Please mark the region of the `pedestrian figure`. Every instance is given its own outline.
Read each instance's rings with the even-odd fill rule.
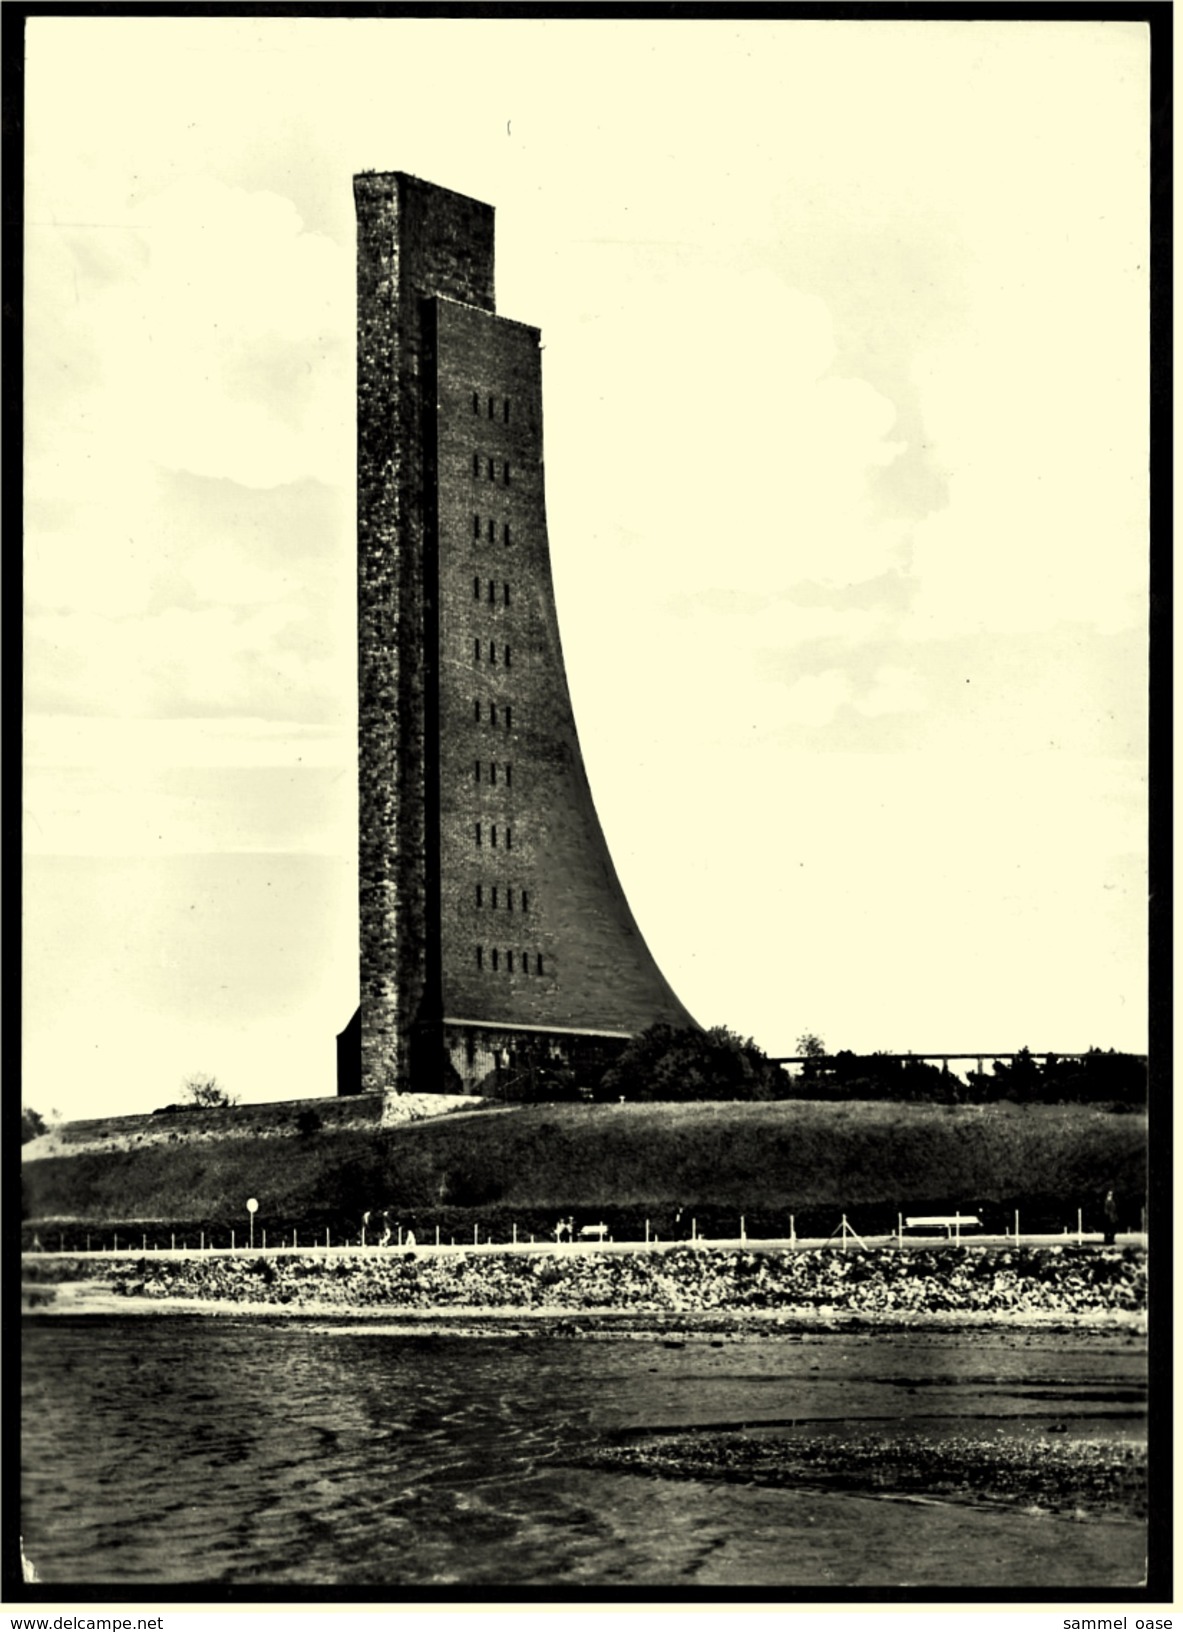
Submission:
[[[1113,1189],[1109,1189],[1106,1194],[1104,1204],[1105,1229],[1104,1244],[1114,1246],[1118,1220],[1118,1212]]]
[[[383,1230],[377,1244],[380,1246],[386,1246],[390,1241],[392,1234],[388,1211],[384,1210],[381,1215]]]
[[[413,1230],[408,1229],[405,1236],[405,1245],[408,1250],[414,1250],[416,1243],[416,1238]]]

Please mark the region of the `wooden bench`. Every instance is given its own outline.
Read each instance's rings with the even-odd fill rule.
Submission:
[[[959,1235],[961,1230],[979,1228],[982,1222],[976,1215],[955,1214],[951,1215],[912,1216],[905,1218],[905,1227],[909,1230],[932,1230],[943,1229],[947,1238],[951,1238],[956,1230]]]

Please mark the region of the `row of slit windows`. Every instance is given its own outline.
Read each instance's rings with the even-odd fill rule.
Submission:
[[[498,767],[496,762],[490,762],[487,767],[486,779],[490,785],[497,785],[498,779]],[[508,788],[512,788],[512,764],[506,762],[502,767],[502,775],[503,785]],[[475,780],[479,784],[482,780],[482,763],[479,759],[474,762]]]
[[[488,652],[487,661],[491,664],[496,664],[498,660],[496,643],[491,641],[488,644]],[[482,659],[482,644],[479,638],[474,638],[474,663],[480,663]],[[503,653],[503,662],[505,667],[511,666],[511,649],[508,644],[504,644],[502,649]]]
[[[487,893],[482,883],[476,883],[475,888],[475,903],[478,908],[483,908],[488,898],[488,905],[495,909],[500,908],[499,893],[504,895],[504,909],[512,913],[515,909],[514,892],[513,887],[506,887],[503,892],[499,892],[499,886],[493,885]],[[519,899],[519,910],[523,913],[529,912],[529,895],[527,889],[520,889],[518,893]]]
[[[497,604],[496,580],[489,579],[487,583],[487,599],[489,604]],[[511,604],[511,588],[509,582],[503,582],[501,600],[503,605],[507,607]],[[482,593],[482,581],[478,574],[473,577],[473,595],[475,600],[480,600]]]
[[[491,419],[500,418],[504,424],[510,421],[510,399],[502,398],[500,412],[497,411],[496,398],[490,395],[487,399],[487,417]],[[472,395],[472,405],[474,414],[481,415],[483,410],[482,399],[480,392],[474,391]]]
[[[515,953],[511,950],[501,951],[497,948],[490,949],[487,955],[489,964],[486,966],[486,949],[478,944],[475,949],[477,970],[482,970],[489,966],[495,973],[500,970],[503,957],[506,972],[511,974],[515,973]],[[529,953],[520,953],[521,972],[525,974],[534,973],[538,975],[544,975],[543,955],[539,953],[534,954],[534,967],[532,972]]]
[[[484,538],[490,543],[495,542],[496,534],[496,524],[493,518],[482,518],[479,514],[473,513],[473,539],[479,541]],[[507,546],[511,544],[511,531],[509,523],[504,523],[502,527],[502,543]]]
[[[490,702],[487,706],[487,715],[488,723],[495,726],[502,722],[506,731],[510,731],[512,727],[512,705],[506,704],[501,707],[500,712],[496,702]],[[474,699],[474,719],[475,723],[481,723],[484,716],[481,699]]]
[[[494,824],[485,825],[478,821],[475,825],[475,843],[478,848],[482,846],[483,838],[483,833],[487,835],[489,846],[495,849],[498,845],[498,826]],[[503,846],[507,850],[511,850],[513,846],[512,837],[512,827],[505,826],[501,829]]]
[[[497,481],[498,461],[492,458],[483,459],[479,452],[474,452],[472,461],[473,471],[473,477],[479,479],[484,471],[487,481]],[[500,465],[502,485],[511,485],[511,467],[509,461],[502,461]]]

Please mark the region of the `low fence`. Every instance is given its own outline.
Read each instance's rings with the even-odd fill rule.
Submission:
[[[374,1222],[353,1228],[266,1225],[190,1227],[179,1229],[62,1225],[22,1227],[21,1251],[65,1254],[100,1253],[286,1252],[401,1249],[406,1250],[627,1248],[668,1246],[831,1247],[837,1250],[856,1250],[862,1246],[972,1246],[975,1242],[1135,1244],[1146,1241],[1146,1215],[1143,1207],[1137,1228],[1097,1215],[1097,1207],[1080,1207],[1057,1229],[1045,1217],[1025,1222],[1020,1208],[1003,1220],[957,1210],[944,1214],[896,1214],[895,1227],[885,1231],[882,1218],[860,1221],[858,1213],[840,1214],[827,1232],[815,1211],[801,1220],[808,1228],[799,1229],[797,1215],[787,1214],[787,1229],[781,1233],[753,1233],[744,1214],[734,1216],[735,1231],[721,1230],[717,1212],[708,1233],[689,1212],[663,1235],[655,1219],[646,1218],[641,1229],[569,1216],[558,1220],[548,1232],[511,1222],[475,1221],[465,1228]]]

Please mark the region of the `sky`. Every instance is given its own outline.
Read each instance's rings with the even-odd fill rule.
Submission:
[[[152,1110],[205,1071],[247,1103],[335,1092],[334,1038],[357,1006],[353,173],[402,169],[496,206],[498,312],[542,329],[548,523],[564,651],[585,760],[608,843],[642,932],[675,990],[702,1024],[724,1024],[783,1056],[805,1031],[855,1051],[1145,1050],[1148,343],[1148,34],[1138,22],[186,18],[30,18],[27,41],[25,407],[24,1101],[65,1118]]]

